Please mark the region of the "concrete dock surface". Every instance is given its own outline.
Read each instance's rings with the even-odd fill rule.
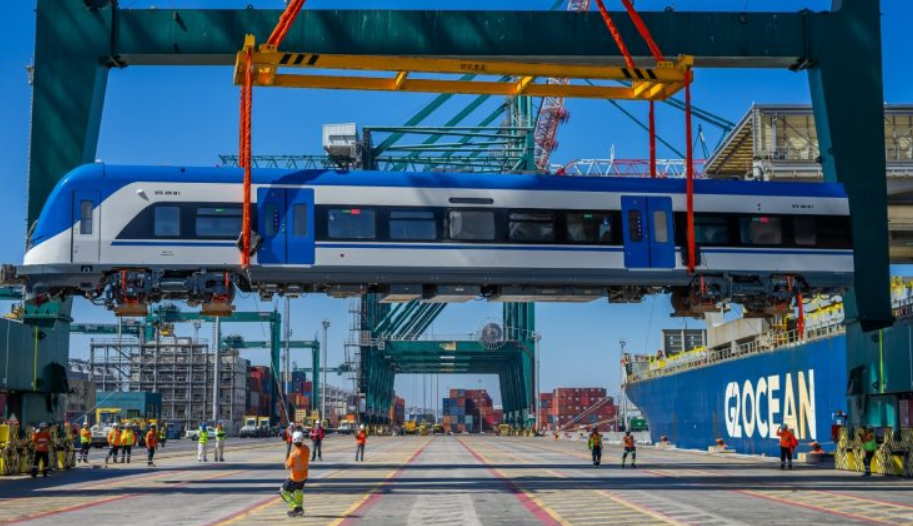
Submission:
[[[365,462],[354,462],[355,446],[352,436],[329,436],[324,443],[324,461],[313,461],[304,493],[305,516],[290,518],[277,490],[286,477],[282,464],[286,446],[278,439],[228,440],[225,463],[197,462],[195,442],[171,441],[157,456],[156,467],[146,467],[144,450],[135,450],[132,464],[104,465],[104,450],[92,450],[90,462],[67,472],[55,472],[48,478],[0,477],[0,524],[101,526],[106,525],[352,525],[356,524],[425,526],[448,525],[680,525],[913,524],[913,481],[882,477],[862,478],[859,474],[797,464],[792,471],[781,471],[777,461],[640,447],[636,469],[621,469],[621,449],[608,445],[599,468],[592,466],[585,441],[464,435],[427,437],[369,437]]]

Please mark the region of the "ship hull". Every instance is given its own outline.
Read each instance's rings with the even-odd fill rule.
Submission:
[[[738,453],[779,456],[779,446],[775,431],[784,421],[795,431],[800,443],[799,452],[808,451],[810,442],[818,441],[828,452],[834,449],[832,433],[833,415],[837,410],[845,410],[847,381],[846,336],[841,335],[792,347],[704,366],[669,375],[629,383],[626,389],[627,396],[644,414],[648,421],[653,442],[658,442],[665,436],[673,444],[681,448],[705,450],[721,438]]]

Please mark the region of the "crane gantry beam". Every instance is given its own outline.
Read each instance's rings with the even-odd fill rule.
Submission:
[[[253,35],[247,35],[243,49],[237,55],[234,80],[237,85],[244,84],[247,51],[252,49],[253,86],[442,93],[517,96],[566,97],[641,100],[665,100],[683,88],[686,72],[693,64],[693,57],[684,55],[673,61],[660,62],[649,68],[634,68],[589,64],[544,63],[539,61],[458,59],[368,55],[343,55],[281,51],[268,44],[257,46]],[[483,76],[509,76],[518,79],[510,83],[489,80],[469,79],[414,78],[414,74],[464,75],[468,73]],[[569,79],[626,81],[625,85],[577,85],[538,82],[557,76]],[[357,75],[330,75],[323,73],[328,70],[390,72],[388,76],[381,77]],[[299,70],[298,74],[282,72],[292,69]]]

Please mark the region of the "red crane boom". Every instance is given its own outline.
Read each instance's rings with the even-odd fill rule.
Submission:
[[[535,152],[535,162],[538,172],[548,172],[550,156],[551,152],[557,149],[558,144],[556,138],[558,126],[568,120],[569,114],[565,106],[565,97],[546,97],[541,105],[534,132]],[[587,12],[590,5],[590,0],[568,0],[567,11],[578,12]],[[567,85],[570,80],[565,78],[548,78],[547,84]]]

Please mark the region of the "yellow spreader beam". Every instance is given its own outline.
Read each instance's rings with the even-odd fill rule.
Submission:
[[[683,88],[686,73],[693,64],[693,56],[681,56],[675,61],[659,62],[656,67],[632,69],[612,66],[551,64],[539,62],[501,61],[362,55],[342,55],[284,52],[267,45],[256,46],[252,36],[247,36],[244,47],[237,55],[234,81],[238,86],[244,82],[247,49],[252,50],[253,86],[280,87],[493,95],[643,100],[664,100]],[[412,78],[415,73],[515,77],[517,81],[507,83],[494,81],[427,78]],[[628,81],[630,85],[604,86],[598,85],[550,84],[545,81],[550,78]],[[327,70],[346,70],[390,72],[392,77],[326,75]],[[279,71],[293,68],[299,70],[311,70],[319,72],[284,73]]]

